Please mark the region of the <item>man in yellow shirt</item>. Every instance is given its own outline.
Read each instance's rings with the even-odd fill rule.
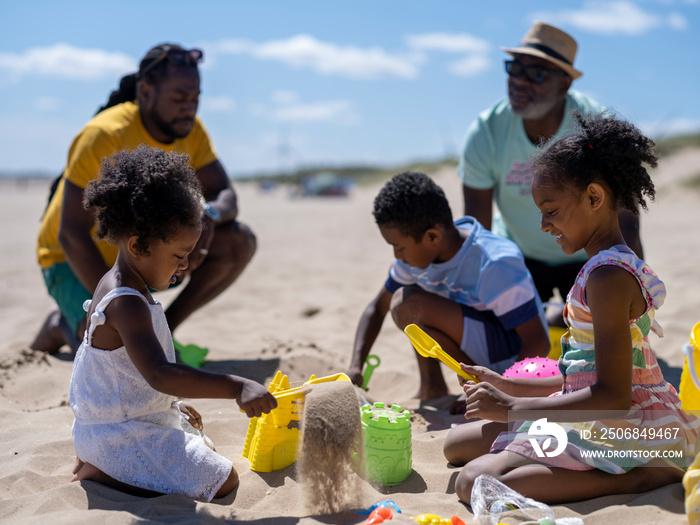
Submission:
[[[195,249],[189,257],[188,282],[167,309],[166,314],[171,331],[175,330],[188,316],[217,296],[234,282],[251,259],[256,249],[256,239],[251,230],[237,220],[238,213],[237,196],[222,165],[217,158],[205,129],[196,115],[200,92],[200,78],[197,65],[204,56],[198,49],[186,50],[176,44],[162,44],[150,50],[140,62],[139,71],[122,79],[120,90],[112,93],[106,109],[98,113],[75,138],[68,153],[67,165],[43,218],[37,244],[37,256],[49,292],[59,307],[48,315],[30,347],[55,354],[65,343],[75,352],[83,335],[86,323],[83,302],[91,298],[98,282],[116,260],[117,248],[94,237],[95,224],[92,214],[81,205],[86,184],[97,177],[101,161],[120,149],[133,149],[143,144],[169,151],[178,151],[188,155],[202,185],[205,199],[203,220],[206,225]]]

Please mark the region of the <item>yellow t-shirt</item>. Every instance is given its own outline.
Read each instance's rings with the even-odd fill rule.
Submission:
[[[70,148],[64,176],[60,182],[42,220],[37,243],[38,262],[43,269],[67,260],[58,240],[65,179],[82,188],[98,176],[101,160],[117,151],[125,148],[131,150],[142,144],[168,151],[176,151],[189,155],[191,165],[196,171],[213,162],[217,159],[207,133],[198,117],[186,138],[176,139],[172,144],[163,144],[153,139],[143,126],[137,104],[133,102],[126,102],[105,110],[94,117],[75,138]],[[94,235],[96,227],[93,227],[92,236],[106,264],[111,267],[116,260],[118,250],[114,245],[96,239]]]

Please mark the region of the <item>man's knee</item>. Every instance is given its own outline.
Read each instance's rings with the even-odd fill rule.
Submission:
[[[255,235],[248,225],[236,221],[232,223],[230,230],[230,240],[235,252],[242,255],[247,255],[247,259],[252,258],[257,248],[257,239]]]
[[[218,227],[212,243],[217,245],[216,251],[222,253],[226,258],[239,263],[241,262],[246,263],[252,258],[256,251],[257,247],[257,239],[254,233],[246,224],[235,221]]]

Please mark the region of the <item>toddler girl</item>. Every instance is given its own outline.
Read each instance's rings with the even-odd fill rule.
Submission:
[[[178,493],[207,500],[229,494],[238,485],[238,476],[230,461],[214,451],[210,441],[201,432],[201,417],[193,408],[176,401],[175,396],[194,398],[232,398],[250,416],[258,416],[276,407],[276,399],[260,383],[237,376],[206,372],[176,362],[172,339],[162,305],[151,296],[151,290],[166,290],[188,266],[188,257],[200,236],[202,225],[202,197],[199,182],[186,156],[142,146],[133,151],[120,151],[101,163],[101,177],[86,186],[83,205],[95,212],[98,236],[119,246],[117,261],[99,282],[91,302],[86,302],[88,322],[83,341],[75,357],[69,398],[75,417],[72,431],[77,457],[73,481],[90,479],[139,495]]]

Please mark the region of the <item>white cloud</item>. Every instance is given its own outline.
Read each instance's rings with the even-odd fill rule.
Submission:
[[[354,46],[340,46],[334,43],[322,42],[309,35],[298,35],[287,39],[256,43],[245,40],[224,40],[213,45],[216,53],[247,54],[260,59],[276,60],[296,68],[307,68],[326,75],[334,75],[355,78],[376,78],[387,76],[410,78],[417,76],[418,72],[415,56],[392,54],[377,46],[362,48]]]
[[[34,108],[39,112],[54,112],[62,108],[62,104],[61,100],[55,97],[38,97],[34,102]]]
[[[674,118],[676,119],[663,120],[659,122],[641,122],[638,127],[646,134],[657,139],[680,135],[700,132],[700,120],[696,120],[685,118]]]
[[[284,121],[333,121],[337,123],[348,124],[353,124],[357,123],[357,118],[352,111],[352,105],[351,101],[344,99],[334,100],[303,104],[295,104],[273,110],[271,115],[275,120]]]
[[[90,49],[78,48],[62,42],[48,47],[40,47],[30,48],[21,53],[0,52],[0,70],[13,79],[18,79],[26,75],[33,75],[49,77],[57,77],[84,80],[90,80],[124,74],[137,69],[136,59],[119,52],[111,52],[99,49]]]
[[[489,68],[490,62],[486,56],[478,55],[472,55],[456,61],[452,62],[449,67],[450,72],[457,76],[468,77],[476,76]]]
[[[212,96],[209,95],[201,97],[201,106],[203,112],[230,112],[235,110],[237,106],[236,100],[231,97],[223,95],[224,96]]]
[[[296,102],[299,98],[298,93],[290,90],[275,90],[271,95],[272,101],[277,104],[288,104]]]
[[[687,22],[681,14],[674,14],[667,18],[646,12],[634,3],[625,0],[608,2],[596,0],[586,2],[581,10],[565,10],[554,13],[547,13],[543,12],[532,14],[532,19],[545,20],[556,25],[570,25],[582,30],[596,33],[607,34],[642,35],[653,29],[666,26],[676,30],[687,28]]]
[[[674,4],[681,4],[694,5],[698,4],[700,0],[648,0],[651,1],[655,1],[655,2],[667,5]]]
[[[421,50],[432,50],[453,53],[487,53],[491,48],[490,43],[482,39],[466,34],[430,33],[407,36],[405,40],[409,47]]]
[[[687,29],[689,24],[686,18],[681,15],[677,13],[672,13],[674,14],[669,15],[667,19],[669,27],[674,28],[672,29],[683,31]]]
[[[464,55],[463,57],[449,64],[448,68],[451,73],[457,76],[468,77],[476,76],[489,68],[490,63],[488,55],[491,49],[491,44],[485,40],[463,33],[458,34],[442,33],[427,33],[407,36],[405,40],[408,46],[420,53],[431,51]]]
[[[207,53],[237,54],[250,53],[255,49],[256,45],[253,41],[241,39],[226,39],[213,44],[203,46],[207,49]]]

